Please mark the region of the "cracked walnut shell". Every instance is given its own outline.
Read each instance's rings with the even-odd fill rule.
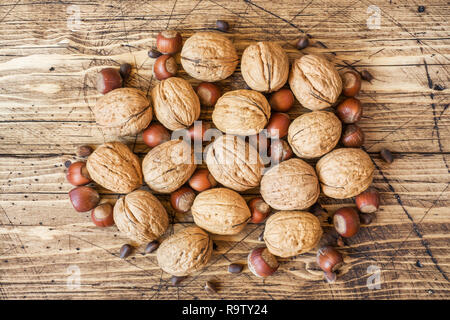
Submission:
[[[136,189],[142,185],[142,172],[140,162],[137,156],[124,144],[120,142],[108,142],[98,147],[88,158],[86,166],[92,180],[107,189],[119,193],[128,193]]]
[[[226,37],[218,33],[210,32],[198,32],[186,40],[181,52],[181,62],[184,69],[189,75],[196,79],[209,82],[214,82],[222,80],[230,76],[235,70],[239,60],[234,44]]]
[[[267,125],[271,113],[269,104],[266,98],[260,93],[256,91],[243,89],[228,92],[221,96],[216,103],[212,116],[212,120],[216,127],[223,132],[230,134],[243,135],[251,135],[259,133]]]
[[[289,60],[287,55],[281,46],[274,42],[260,42],[249,46],[244,51],[241,60],[241,72],[244,79],[248,86],[255,90],[265,92],[272,92],[278,90],[286,83],[289,73]]]
[[[289,78],[290,88],[299,102],[306,108],[313,110],[320,110],[332,106],[336,101],[342,90],[342,81],[338,72],[332,63],[322,56],[309,54],[302,57],[294,61]]]
[[[171,130],[183,129],[190,126],[200,116],[200,100],[189,82],[181,78],[172,77],[162,81],[152,89],[152,95],[151,95],[156,117],[165,127]]]
[[[142,167],[145,182],[153,190],[162,193],[171,193],[183,185],[192,175],[196,168],[196,164],[194,164],[194,157],[193,150],[188,143],[181,140],[171,140],[157,146],[150,150],[143,160]]]
[[[131,239],[140,243],[149,242],[157,239],[163,235],[169,224],[169,220],[167,212],[159,200],[149,192],[142,190],[136,190],[117,200],[113,211],[114,217],[114,221],[119,230]]]
[[[211,256],[213,248],[213,242],[209,235],[203,230],[197,227],[188,227],[179,231],[162,242],[157,251],[157,261],[162,270],[174,276],[186,276],[199,270],[206,266]]]
[[[311,213],[300,211],[280,211],[269,217],[265,225],[264,240],[269,251],[273,254],[280,257],[289,257],[304,253],[309,251],[316,247],[320,240],[323,232],[318,218]]]
[[[342,199],[353,197],[361,193],[369,187],[372,182],[375,168],[369,155],[364,150],[353,148],[340,148],[329,153],[320,159],[316,165],[316,169],[322,189],[323,193],[331,198]]]
[[[271,207],[280,210],[300,210],[305,209],[313,205],[319,197],[320,189],[318,179],[314,170],[311,166],[301,159],[294,158],[282,162],[265,173],[261,181],[260,191],[263,198]]]
[[[152,107],[144,92],[133,88],[119,88],[109,92],[100,98],[92,109],[97,123],[107,134],[122,136],[134,135],[140,132],[148,126],[152,119]]]
[[[306,113],[298,117],[290,124],[288,132],[288,141],[294,152],[299,158],[314,158],[319,157],[331,151],[338,143],[341,135],[342,125],[340,121],[333,113],[325,111],[314,111],[312,112]]]
[[[260,182],[264,167],[258,151],[252,146],[239,137],[231,135],[223,135],[215,140],[208,148],[206,156],[206,163],[210,172],[215,180],[227,187],[237,191],[244,191],[258,186]]]
[[[202,192],[196,197],[192,206],[191,210],[195,223],[200,227],[214,234],[229,235],[237,234],[242,231],[251,217],[251,214],[246,202],[241,195],[232,190],[224,188],[214,188]]]

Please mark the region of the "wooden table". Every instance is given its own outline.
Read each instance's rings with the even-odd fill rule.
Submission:
[[[449,31],[450,10],[447,1],[427,0],[425,11],[419,14],[416,1],[372,1],[364,0],[320,1],[315,0],[261,1],[176,0],[172,1],[79,1],[73,2],[8,0],[0,4],[0,295],[1,299],[73,299],[172,299],[215,298],[240,299],[448,299],[450,295],[450,215],[449,164],[450,160],[449,63],[450,50]],[[99,145],[108,139],[96,125],[90,109],[99,97],[93,85],[96,73],[103,67],[128,62],[136,66],[128,85],[148,92],[156,83],[152,76],[153,59],[148,58],[147,51],[154,46],[157,33],[167,28],[179,29],[185,39],[197,31],[214,29],[217,18],[231,23],[230,35],[240,54],[248,44],[263,40],[279,41],[288,53],[291,61],[301,55],[292,45],[301,34],[310,34],[312,45],[304,52],[324,54],[341,69],[368,70],[374,77],[372,83],[364,82],[359,98],[364,106],[364,115],[360,124],[366,134],[365,148],[373,158],[376,168],[373,186],[381,192],[382,204],[375,222],[362,228],[342,250],[349,258],[336,284],[325,283],[316,263],[314,253],[283,260],[279,272],[264,280],[255,277],[245,268],[243,273],[234,276],[226,271],[230,262],[244,262],[250,249],[261,244],[257,239],[264,225],[249,224],[241,234],[232,237],[214,236],[217,248],[207,269],[174,287],[168,281],[170,277],[158,268],[154,254],[143,255],[143,245],[125,261],[118,257],[119,248],[128,241],[114,227],[102,229],[93,226],[88,213],[77,213],[71,208],[67,193],[72,187],[65,179],[65,161],[76,161],[75,150],[81,144]],[[219,83],[224,91],[245,87],[239,68],[234,75]],[[142,158],[148,150],[140,136],[120,138]],[[321,196],[319,201],[331,212],[353,200],[338,201]],[[170,231],[192,224],[192,216],[176,215]],[[217,282],[220,291],[217,296],[208,296],[202,288],[206,280]],[[396,160],[389,166],[378,156],[381,148],[391,149]],[[99,188],[104,199],[114,200],[121,196]],[[210,120],[212,109],[202,108],[201,120]],[[297,104],[290,114],[293,118],[306,111]],[[174,215],[166,196],[159,196],[170,214]],[[179,74],[195,85],[199,83],[180,70]],[[379,29],[368,28],[376,26],[377,11],[380,17]],[[381,282],[378,287],[374,281],[378,274]],[[253,190],[245,195],[247,199],[258,190]]]

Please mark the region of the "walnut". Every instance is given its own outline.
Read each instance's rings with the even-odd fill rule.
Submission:
[[[244,79],[248,86],[255,90],[265,92],[272,92],[278,90],[286,83],[289,73],[289,60],[287,55],[280,45],[273,42],[260,42],[249,46],[244,51],[241,60],[241,72]]]
[[[229,134],[244,135],[251,135],[259,133],[267,124],[270,117],[270,106],[266,98],[259,92],[251,90],[235,90],[223,94],[216,103],[212,116],[212,120],[217,128],[222,131]]]
[[[341,148],[332,151],[320,159],[316,165],[316,169],[322,189],[323,193],[331,198],[340,199],[350,198],[359,194],[368,188],[372,182],[375,168],[369,155],[361,149],[351,148]]]
[[[244,191],[258,186],[263,172],[264,166],[257,150],[242,139],[236,136],[230,135],[223,135],[215,140],[208,148],[206,155],[206,163],[210,172],[217,181],[227,187],[237,191]]]
[[[332,106],[336,101],[342,90],[342,82],[341,78],[333,64],[325,58],[321,56],[309,54],[302,57],[294,61],[289,78],[290,87],[299,102],[306,108],[313,110],[320,110]]]
[[[109,92],[100,98],[95,105],[92,110],[94,114],[97,124],[108,134],[120,136],[135,135],[147,127],[152,119],[152,107],[144,92],[133,88],[119,88]]]
[[[289,257],[304,253],[316,247],[320,240],[323,232],[318,218],[311,213],[300,211],[280,211],[269,217],[266,222],[264,234],[264,240],[269,251],[273,254],[282,257]]]
[[[314,158],[322,156],[332,150],[338,143],[341,135],[342,125],[340,121],[333,113],[325,111],[313,111],[302,115],[297,118],[290,124],[288,134],[288,141],[294,152],[298,157],[305,158]]]
[[[136,189],[142,185],[142,174],[140,162],[137,156],[124,144],[120,142],[108,142],[98,147],[89,157],[86,164],[90,177],[97,183],[107,189],[119,193],[128,193]]]
[[[197,95],[189,82],[181,78],[172,77],[160,82],[157,86],[152,89],[152,100],[155,111],[156,118],[167,128],[171,130],[175,130],[189,127],[200,116],[200,103]]]
[[[280,210],[299,210],[307,208],[314,204],[318,198],[320,193],[320,189],[317,176],[313,168],[301,159],[294,158],[284,161],[267,171],[262,178],[260,191],[263,198],[271,207]]]
[[[145,157],[142,164],[142,168],[145,182],[152,190],[163,193],[171,193],[183,185],[191,176],[195,170],[193,149],[189,145],[189,144],[181,140],[171,140],[154,147]]]
[[[195,223],[200,227],[214,234],[229,235],[233,235],[242,231],[249,220],[250,220],[251,214],[245,200],[237,192],[224,188],[214,188],[202,192],[196,197],[192,206],[191,210]]]
[[[231,75],[235,70],[239,60],[234,44],[226,37],[218,33],[208,32],[198,32],[186,40],[181,52],[181,62],[185,71],[192,77],[203,81],[214,82],[225,79]]]
[[[213,242],[209,235],[203,230],[197,227],[188,227],[179,231],[162,242],[157,251],[157,260],[160,267],[166,272],[175,276],[186,276],[199,270],[206,266],[211,256],[213,248]]]
[[[114,217],[114,221],[119,230],[131,239],[140,243],[149,242],[157,239],[163,235],[169,224],[169,220],[167,212],[159,200],[149,192],[142,190],[136,190],[117,200],[113,210]]]

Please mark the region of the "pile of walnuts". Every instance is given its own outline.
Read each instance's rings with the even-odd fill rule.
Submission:
[[[357,72],[349,70],[340,75],[334,65],[322,56],[308,53],[291,62],[284,49],[276,42],[259,42],[246,47],[241,58],[242,76],[249,88],[224,93],[213,83],[227,78],[235,72],[239,59],[232,41],[219,32],[198,32],[187,39],[183,47],[181,35],[175,31],[164,31],[157,36],[157,49],[148,54],[155,59],[154,74],[161,81],[151,90],[150,97],[138,89],[122,87],[131,69],[126,63],[118,70],[112,68],[102,69],[97,78],[97,89],[104,94],[92,108],[96,123],[103,131],[116,137],[135,135],[143,131],[143,140],[151,149],[142,161],[123,143],[116,141],[108,142],[92,150],[85,146],[80,149],[80,155],[88,157],[86,162],[75,162],[68,169],[67,179],[77,187],[70,192],[70,200],[77,211],[90,211],[95,224],[99,226],[115,225],[125,236],[138,243],[148,243],[148,253],[157,249],[156,255],[160,268],[173,276],[184,277],[200,270],[207,265],[213,251],[212,235],[235,235],[241,232],[249,222],[260,223],[266,220],[263,240],[266,247],[253,249],[248,256],[249,269],[257,276],[270,276],[280,267],[276,257],[290,257],[318,249],[317,260],[327,279],[333,282],[338,267],[343,263],[342,255],[332,246],[324,246],[322,225],[329,215],[317,202],[320,194],[336,199],[356,198],[357,207],[362,213],[351,207],[339,209],[333,217],[336,231],[343,237],[353,236],[358,230],[362,214],[370,214],[379,208],[379,195],[374,189],[368,189],[374,177],[374,166],[368,154],[358,147],[362,145],[364,133],[353,123],[361,118],[361,104],[354,96],[360,91],[361,79]],[[201,107],[211,106],[213,124],[224,134],[207,145],[205,151],[206,168],[197,168],[193,146],[184,140],[171,139],[169,130],[187,129],[188,141],[206,142],[206,124],[199,128],[191,125],[200,117]],[[172,207],[177,211],[191,214],[195,224],[165,238],[169,217],[157,194],[170,194]],[[94,189],[86,186],[91,181],[115,193],[123,194],[114,205],[107,203],[98,204],[101,198]],[[181,64],[188,75],[203,82],[194,90],[189,81],[175,76],[178,67],[172,60],[180,52]],[[287,113],[294,103],[294,96],[307,111],[292,121]],[[240,192],[259,187],[261,195],[247,202]],[[318,159],[315,168],[310,165],[311,159]],[[263,151],[268,151],[269,161],[264,160]],[[145,183],[151,192],[139,189]],[[123,248],[121,256],[126,257],[128,251]],[[159,123],[151,123],[154,115]]]

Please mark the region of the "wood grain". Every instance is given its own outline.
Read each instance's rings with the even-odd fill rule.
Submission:
[[[337,1],[285,0],[223,1],[213,0],[129,1],[25,2],[11,0],[0,5],[0,297],[6,299],[197,299],[217,298],[239,299],[448,299],[450,295],[450,254],[449,250],[450,206],[450,124],[449,107],[450,10],[446,2],[438,0],[427,1],[425,12],[419,13],[414,1],[349,0]],[[347,263],[336,284],[325,283],[312,253],[282,260],[282,266],[274,276],[264,280],[255,278],[245,267],[243,274],[233,275],[226,271],[230,262],[244,262],[250,249],[261,244],[257,239],[264,225],[249,224],[241,234],[232,237],[214,236],[217,248],[209,265],[205,270],[185,280],[180,287],[171,287],[168,276],[158,268],[154,254],[144,255],[142,246],[126,261],[119,259],[118,250],[127,241],[115,227],[104,229],[93,227],[88,213],[76,213],[71,207],[66,193],[72,188],[65,180],[65,161],[76,161],[75,148],[83,143],[95,146],[114,138],[105,135],[96,125],[90,109],[99,96],[92,82],[100,68],[128,62],[136,66],[127,85],[148,92],[156,83],[152,76],[153,60],[146,55],[159,31],[170,28],[180,29],[185,39],[196,31],[214,29],[216,19],[228,20],[232,26],[229,35],[240,53],[252,42],[264,40],[277,41],[287,52],[291,61],[301,55],[293,45],[298,35],[309,34],[312,44],[305,52],[325,54],[342,71],[347,69],[368,70],[375,76],[371,83],[364,82],[359,97],[365,107],[361,125],[366,134],[365,148],[375,161],[376,172],[373,186],[381,192],[382,203],[375,222],[362,228],[358,235],[348,240],[343,251],[347,256]],[[168,233],[193,223],[191,215],[174,214],[167,195],[158,195],[174,221]],[[381,11],[381,29],[369,29],[366,23],[369,5],[377,5]],[[224,91],[243,88],[245,84],[238,68],[234,75],[218,84]],[[122,138],[142,159],[148,151],[140,135]],[[379,289],[368,289],[369,266],[380,267],[381,284]],[[78,267],[81,273],[81,286],[73,291],[67,285],[71,265]],[[353,200],[334,200],[321,196],[319,201],[331,212]],[[68,26],[71,13],[69,6],[80,9],[81,26],[72,32]],[[211,297],[202,289],[206,279],[218,283],[219,295]],[[378,153],[383,147],[394,152],[395,161],[389,165],[383,162]],[[104,200],[114,202],[120,195],[98,188]],[[297,103],[289,114],[293,118],[306,111]],[[201,120],[210,121],[212,109],[202,108]],[[199,83],[180,70],[179,75],[195,85]],[[255,189],[244,193],[248,200],[259,191]],[[324,228],[328,230],[332,227],[325,221]]]

